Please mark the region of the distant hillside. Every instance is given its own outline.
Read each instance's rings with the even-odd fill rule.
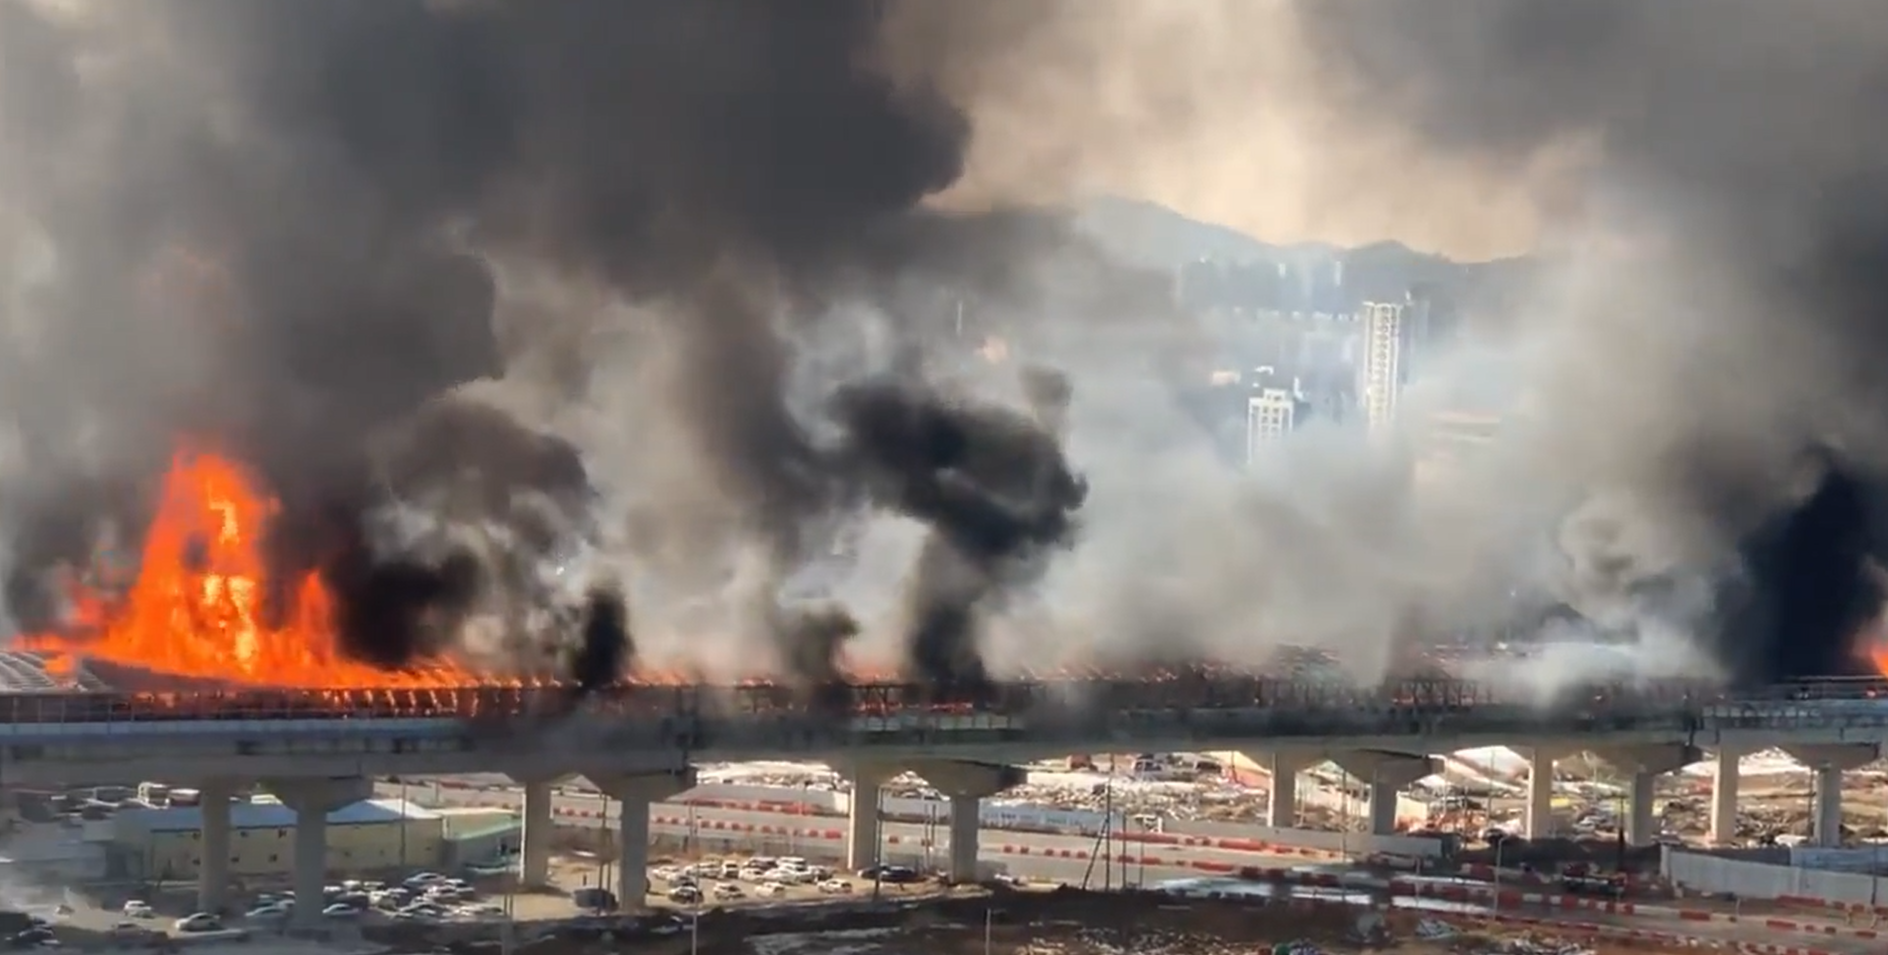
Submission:
[[[1194,220],[1164,206],[1139,200],[1104,197],[1085,204],[1076,216],[1077,225],[1120,259],[1152,268],[1171,269],[1189,261],[1207,258],[1234,260],[1279,260],[1287,255],[1287,250],[1224,226]]]
[[[1106,197],[1085,203],[1076,216],[1077,225],[1117,258],[1149,268],[1169,271],[1205,258],[1231,263],[1276,262],[1303,268],[1342,262],[1343,287],[1339,294],[1346,305],[1361,301],[1396,299],[1410,289],[1419,289],[1441,301],[1463,306],[1488,305],[1504,302],[1531,270],[1529,260],[1513,259],[1482,263],[1459,263],[1438,255],[1419,252],[1393,241],[1346,249],[1322,243],[1271,244],[1222,225],[1198,221],[1168,208],[1140,200]]]

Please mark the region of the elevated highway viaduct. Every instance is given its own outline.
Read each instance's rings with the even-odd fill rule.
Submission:
[[[0,784],[34,786],[155,779],[194,784],[204,793],[201,881],[204,909],[219,908],[228,878],[229,794],[240,782],[259,781],[299,814],[295,845],[296,886],[318,898],[324,875],[326,813],[368,796],[375,776],[503,772],[524,787],[524,878],[541,882],[547,874],[553,784],[580,775],[623,804],[619,898],[632,907],[644,899],[650,806],[693,787],[695,763],[784,758],[824,761],[849,773],[855,788],[848,828],[849,859],[860,866],[876,856],[880,825],[870,793],[895,772],[916,771],[949,799],[950,868],[960,878],[975,872],[979,800],[1022,781],[1013,763],[1077,752],[1240,751],[1272,770],[1272,824],[1289,826],[1297,770],[1329,758],[1370,786],[1373,828],[1390,831],[1397,790],[1437,769],[1431,754],[1488,745],[1510,746],[1533,757],[1530,806],[1535,834],[1546,834],[1553,760],[1585,750],[1612,762],[1632,778],[1627,835],[1637,844],[1652,842],[1652,779],[1712,754],[1718,768],[1714,822],[1726,834],[1733,815],[1738,755],[1777,746],[1797,754],[1817,771],[1817,833],[1836,839],[1842,772],[1875,758],[1888,734],[1888,683],[1831,682],[1732,694],[1685,684],[1581,687],[1548,706],[1464,681],[1427,681],[1363,691],[1329,685],[1238,679],[1193,687],[1119,681],[1018,686],[976,703],[935,703],[894,687],[859,687],[847,707],[808,707],[774,695],[696,687],[647,687],[570,707],[545,706],[526,691],[432,691],[423,700],[395,695],[305,691],[185,694],[41,693],[0,696]]]

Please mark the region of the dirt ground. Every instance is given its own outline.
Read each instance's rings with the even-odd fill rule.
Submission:
[[[624,933],[599,925],[540,938],[514,940],[512,951],[522,955],[688,955],[1025,955],[1241,955],[1272,950],[1298,955],[1396,952],[1405,955],[1480,955],[1503,952],[1549,955],[1562,952],[1590,952],[1594,955],[1655,955],[1669,950],[1652,943],[1616,944],[1579,937],[1482,930],[1458,919],[1449,923],[1461,934],[1439,939],[1422,939],[1416,915],[1404,912],[1377,913],[1341,905],[1258,905],[1251,901],[1182,900],[1164,896],[1058,892],[1009,892],[871,910],[835,907],[709,912],[696,921],[692,938],[687,921],[671,919],[659,928]],[[501,944],[490,940],[445,946],[453,955],[497,955]],[[412,951],[438,951],[435,940],[414,939]]]
[[[1785,773],[1741,776],[1738,796],[1739,838],[1754,844],[1761,836],[1809,836],[1814,801],[1812,776],[1807,770]],[[1655,791],[1661,805],[1660,824],[1664,830],[1702,844],[1710,828],[1711,779],[1707,776],[1664,774],[1657,778]],[[1844,789],[1843,826],[1849,837],[1863,839],[1888,839],[1888,788],[1880,780],[1888,765],[1888,761],[1874,763],[1848,775]],[[1618,781],[1616,773],[1590,756],[1582,755],[1561,760],[1557,769],[1562,779],[1573,778]],[[1490,798],[1486,817],[1497,820],[1522,818],[1524,798],[1514,795]]]

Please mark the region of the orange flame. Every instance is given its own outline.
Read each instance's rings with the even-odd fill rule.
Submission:
[[[213,454],[185,451],[175,456],[164,483],[158,514],[147,531],[137,578],[121,600],[111,601],[95,589],[75,585],[71,625],[67,632],[24,636],[15,647],[54,655],[50,673],[72,673],[72,654],[158,673],[235,684],[329,689],[434,688],[491,682],[445,662],[407,671],[383,670],[343,656],[334,625],[332,598],[320,578],[311,573],[301,581],[281,624],[264,623],[262,604],[267,587],[259,534],[279,507],[236,463]]]

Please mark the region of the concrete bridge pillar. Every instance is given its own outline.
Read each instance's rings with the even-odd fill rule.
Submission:
[[[292,883],[295,899],[291,925],[304,930],[321,926],[326,870],[327,816],[340,808],[366,800],[373,795],[372,781],[362,777],[264,779],[263,786],[296,814],[292,864]]]
[[[1332,760],[1348,774],[1368,782],[1370,833],[1378,835],[1395,834],[1397,804],[1400,791],[1418,780],[1441,771],[1441,760],[1429,756],[1373,750],[1338,753]]]
[[[1649,846],[1655,842],[1658,834],[1655,822],[1655,780],[1661,774],[1674,771],[1699,760],[1702,754],[1694,747],[1683,744],[1650,744],[1594,749],[1595,755],[1630,776],[1626,817],[1623,821],[1627,843],[1634,846]]]
[[[1652,845],[1658,836],[1655,817],[1655,793],[1656,773],[1640,771],[1631,774],[1627,799],[1627,817],[1624,821],[1626,844],[1637,847]]]
[[[231,779],[204,780],[199,786],[201,814],[199,882],[197,911],[221,914],[225,908],[230,877],[231,849],[231,805],[235,787]]]
[[[569,777],[512,777],[522,787],[522,833],[520,851],[519,885],[530,890],[549,886],[549,866],[554,838],[554,820],[553,816],[555,787]]]
[[[845,854],[846,866],[855,872],[879,863],[882,845],[881,792],[883,784],[896,773],[894,767],[866,764],[851,766],[848,773],[851,786]]]
[[[1879,757],[1879,748],[1873,744],[1827,744],[1823,745],[1803,745],[1784,747],[1787,753],[1810,767],[1814,773],[1815,800],[1811,823],[1811,838],[1816,845],[1839,846],[1842,842],[1841,824],[1843,805],[1842,783],[1844,771],[1859,768]]]
[[[1734,845],[1738,837],[1738,821],[1737,808],[1740,779],[1740,760],[1744,752],[1736,747],[1720,746],[1713,758],[1714,766],[1709,842],[1720,847]]]
[[[981,799],[1022,783],[1027,775],[1013,766],[958,761],[921,760],[912,762],[911,769],[948,797],[949,811],[948,879],[955,884],[977,882]]]
[[[1832,765],[1824,765],[1816,769],[1814,783],[1815,809],[1811,822],[1811,840],[1817,845],[1834,847],[1842,844],[1842,822],[1843,800],[1842,789],[1843,769]]]
[[[1296,788],[1298,774],[1314,762],[1310,754],[1293,751],[1265,751],[1246,757],[1266,771],[1271,778],[1267,801],[1268,811],[1267,824],[1276,828],[1295,828],[1298,823]]]
[[[619,817],[619,848],[617,862],[619,910],[626,912],[642,911],[647,908],[649,847],[651,839],[651,806],[693,788],[696,784],[695,770],[691,767],[683,770],[650,774],[615,776],[587,775],[588,779],[599,791],[621,803]]]
[[[1525,836],[1529,839],[1547,838],[1556,834],[1556,822],[1553,812],[1555,762],[1566,753],[1551,747],[1535,746],[1529,754],[1528,789],[1525,819]]]

